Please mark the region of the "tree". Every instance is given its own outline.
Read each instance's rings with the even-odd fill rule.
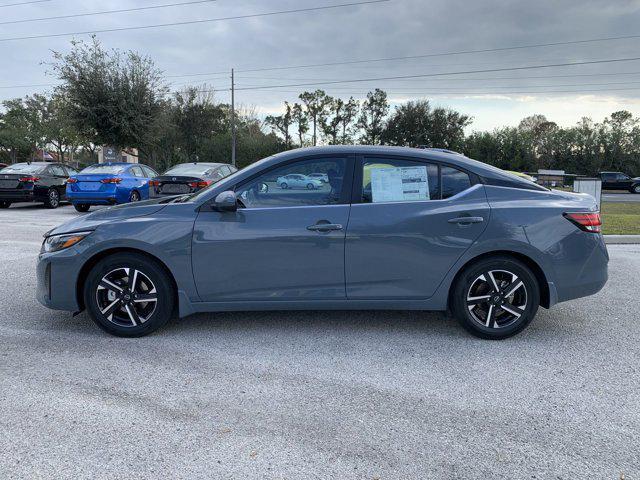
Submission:
[[[325,135],[329,140],[329,144],[345,144],[350,143],[352,132],[351,126],[357,115],[359,103],[351,97],[346,103],[340,98],[335,99],[328,105],[329,112],[322,122],[322,128]]]
[[[167,91],[163,84],[162,75],[149,57],[141,56],[133,51],[123,52],[116,50],[106,51],[94,36],[90,43],[72,41],[72,50],[66,54],[54,52],[53,70],[62,84],[59,88],[59,93],[67,99],[69,120],[78,132],[85,138],[89,138],[94,143],[119,147],[134,147],[142,150],[152,142],[151,134],[154,130],[153,125],[160,112],[162,104],[161,100]]]
[[[388,120],[381,136],[382,143],[394,145],[417,147],[423,145],[431,147],[445,148],[455,150],[462,150],[464,146],[464,128],[471,124],[471,118],[458,112],[440,107],[432,109],[428,101],[422,100],[403,104],[397,107],[392,115]]]
[[[328,108],[334,99],[329,96],[322,90],[319,89],[314,92],[304,92],[298,96],[306,108],[306,114],[312,125],[312,145],[317,146],[317,127],[322,124],[328,112]]]
[[[367,98],[362,105],[358,122],[358,127],[362,129],[363,133],[361,137],[361,143],[374,145],[380,143],[380,138],[384,129],[384,120],[389,110],[389,106],[386,92],[376,88],[375,91],[367,93]]]
[[[5,111],[0,117],[0,146],[5,153],[7,158],[11,162],[16,162],[22,159],[27,160],[29,159],[38,142],[38,135],[34,123],[34,119],[31,112],[26,108],[22,99],[13,99],[2,102],[2,105]]]
[[[297,125],[297,133],[299,141],[300,147],[304,146],[304,135],[308,132],[309,128],[309,120],[307,115],[302,106],[298,103],[294,103],[292,110],[292,118],[293,122]]]
[[[290,148],[291,143],[290,130],[293,121],[292,106],[287,102],[285,102],[285,113],[281,115],[275,116],[268,115],[265,119],[265,124],[271,127],[273,131],[282,134],[284,138],[286,148]]]

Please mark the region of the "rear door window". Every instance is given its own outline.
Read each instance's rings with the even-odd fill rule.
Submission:
[[[66,177],[67,175],[63,168],[61,166],[57,165],[53,165],[49,167],[52,175],[60,177]]]
[[[130,169],[131,174],[137,177],[143,177],[145,176],[142,171],[142,170],[139,166],[135,166]]]
[[[435,200],[440,199],[438,164],[390,157],[377,157],[375,158],[366,158],[363,165],[362,176],[362,203],[403,202]]]

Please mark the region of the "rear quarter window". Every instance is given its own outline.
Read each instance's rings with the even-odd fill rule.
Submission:
[[[452,167],[446,166],[443,165],[441,169],[442,187],[442,199],[449,198],[470,188],[472,184],[470,176],[467,173]]]

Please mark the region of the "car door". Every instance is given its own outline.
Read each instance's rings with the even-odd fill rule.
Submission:
[[[348,156],[326,156],[319,157],[303,157],[264,171],[234,187],[239,199],[238,212],[216,212],[204,205],[199,212],[194,227],[192,251],[193,272],[200,298],[204,301],[239,301],[326,300],[345,299],[344,264],[344,247],[345,231],[349,215],[352,178],[354,159]],[[315,171],[315,169],[334,172],[334,182],[323,189],[301,190],[281,189],[276,183],[277,179],[300,172]]]
[[[483,187],[474,175],[457,168],[420,159],[388,156],[367,156],[359,160],[354,183],[354,202],[351,209],[345,248],[345,274],[348,299],[423,299],[432,296],[447,272],[480,235],[488,223],[490,210]]]
[[[628,190],[631,186],[631,178],[627,175],[623,173],[617,173],[616,176],[616,187],[621,190]]]
[[[148,179],[143,172],[142,168],[138,165],[130,167],[129,171],[132,176],[132,186],[131,188],[136,190],[139,192],[141,199],[148,199],[149,197]]]
[[[52,185],[58,192],[60,198],[64,198],[66,191],[66,182],[69,176],[63,166],[54,164],[48,167],[53,177],[52,181]]]

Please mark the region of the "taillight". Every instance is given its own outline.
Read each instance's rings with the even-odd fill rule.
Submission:
[[[110,184],[118,184],[123,180],[120,178],[106,178],[101,180],[101,183]]]
[[[572,213],[564,213],[564,217],[576,225],[577,227],[586,232],[599,233],[601,230],[602,221],[599,212],[594,213],[586,212],[576,212]]]
[[[75,178],[71,178],[67,179],[66,183],[69,184],[73,184],[78,183],[78,180]]]
[[[149,183],[150,186],[154,186],[155,187],[160,186],[160,181],[154,180],[150,180]]]
[[[193,188],[204,188],[208,186],[213,182],[211,181],[199,181],[195,182],[190,182],[188,185]]]
[[[40,180],[40,178],[38,177],[31,176],[29,177],[23,177],[19,179],[20,182],[27,183],[34,183]]]

